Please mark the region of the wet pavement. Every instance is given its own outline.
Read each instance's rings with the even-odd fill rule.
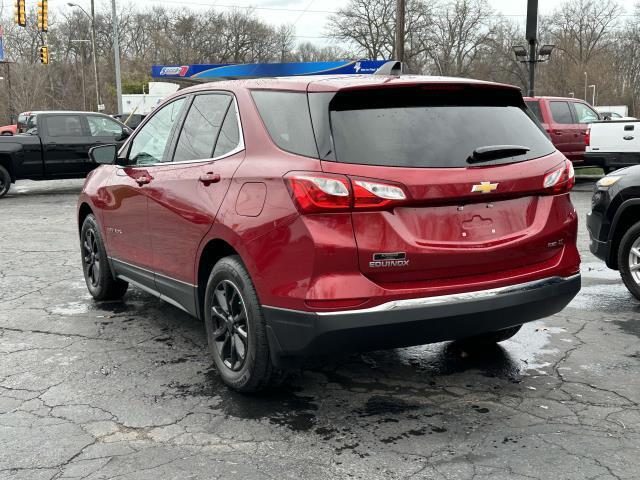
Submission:
[[[236,479],[414,478],[419,479],[640,479],[640,305],[624,288],[618,276],[590,254],[583,224],[580,230],[580,249],[584,260],[582,292],[563,313],[525,326],[514,339],[478,353],[450,343],[335,358],[313,369],[297,373],[284,387],[261,395],[245,396],[228,391],[220,382],[207,356],[203,324],[178,310],[132,287],[123,302],[95,304],[87,293],[80,266],[75,220],[75,204],[81,181],[20,182],[0,204],[0,479]],[[591,185],[581,183],[573,196],[582,221],[589,205]]]

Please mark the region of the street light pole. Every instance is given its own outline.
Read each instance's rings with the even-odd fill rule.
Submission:
[[[400,62],[404,62],[405,29],[405,11],[406,9],[405,0],[396,0],[396,29],[395,42],[396,46],[395,51],[396,60]]]
[[[584,100],[586,103],[587,99],[588,79],[588,75],[586,71],[584,73],[585,84],[584,82]]]
[[[592,106],[595,106],[596,94],[596,86],[595,84],[593,85],[588,85],[590,86],[588,87],[593,89],[592,96]]]
[[[112,0],[112,7],[113,39],[115,62],[116,96],[117,98],[116,113],[123,113],[122,94],[121,74],[120,57],[119,35],[118,28],[118,20],[115,0]]]
[[[94,69],[95,85],[96,95],[96,107],[97,111],[100,111],[101,99],[100,100],[99,78],[97,61],[96,54],[95,20],[95,16],[91,15],[79,5],[74,3],[69,2],[67,6],[79,8],[88,18],[91,22],[91,30],[92,56],[93,63]],[[92,0],[91,4],[92,6],[92,14],[94,11],[94,1]]]

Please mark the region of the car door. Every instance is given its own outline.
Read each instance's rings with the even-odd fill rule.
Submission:
[[[128,134],[123,125],[105,115],[99,115],[87,115],[86,117],[89,133],[86,146],[87,154],[85,160],[84,171],[87,173],[97,166],[88,158],[88,152],[92,147],[103,144],[114,144],[121,145]]]
[[[184,309],[195,315],[195,288],[196,280],[195,261],[200,243],[210,229],[231,182],[234,173],[244,158],[244,148],[235,99],[231,94],[219,92],[194,95],[180,130],[174,137],[170,156],[171,161],[156,169],[153,182],[149,189],[149,219],[153,250],[153,262],[157,285],[160,293],[176,301]]]
[[[575,124],[573,113],[568,101],[554,100],[549,102],[549,111],[552,122],[549,129],[549,133],[553,143],[559,151],[571,160],[575,160],[577,126]]]
[[[38,120],[38,129],[42,139],[43,147],[44,170],[45,176],[50,178],[80,176],[84,175],[88,156],[87,142],[89,135],[85,118],[79,113],[60,113],[56,114],[39,115]]]
[[[144,126],[138,130],[127,146],[112,177],[104,189],[105,203],[103,210],[103,221],[108,252],[117,273],[129,280],[156,292],[153,271],[153,260],[151,239],[148,220],[148,194],[153,185],[158,167],[166,159],[166,152],[176,124],[182,113],[186,97],[181,97],[158,109]]]

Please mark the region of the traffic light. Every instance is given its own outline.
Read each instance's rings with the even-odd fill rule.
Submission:
[[[42,32],[47,32],[48,28],[48,0],[40,0],[37,4],[37,23],[38,29]]]
[[[48,46],[41,46],[40,49],[40,60],[42,64],[48,64],[49,62]]]
[[[26,27],[26,23],[25,0],[15,0],[15,20],[16,24],[22,27]]]

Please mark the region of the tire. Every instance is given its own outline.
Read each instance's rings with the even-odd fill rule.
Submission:
[[[618,267],[623,281],[630,293],[640,300],[640,221],[631,227],[622,237],[618,251]]]
[[[225,384],[236,391],[246,393],[259,391],[269,386],[276,373],[272,364],[267,337],[265,321],[255,288],[245,267],[238,256],[230,256],[222,259],[215,264],[208,280],[205,296],[205,323],[209,350],[221,378]]]
[[[89,214],[85,219],[82,226],[80,239],[81,241],[81,257],[84,275],[88,290],[95,300],[101,301],[108,300],[119,300],[124,296],[128,288],[128,283],[115,278],[109,264],[108,259],[104,245],[96,219],[93,214]]]
[[[7,169],[0,164],[0,199],[7,194],[11,186],[11,177]]]
[[[469,344],[471,346],[479,346],[495,344],[509,339],[518,333],[522,326],[522,324],[505,329],[481,334],[476,336],[463,339],[461,342],[465,344]]]
[[[0,135],[5,136],[13,136],[13,133],[6,131],[4,133],[3,131]]]

